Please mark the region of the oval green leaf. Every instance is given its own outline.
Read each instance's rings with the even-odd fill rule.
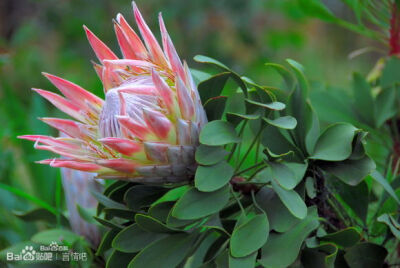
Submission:
[[[106,268],[121,267],[126,267],[133,258],[136,255],[129,253],[125,253],[115,250],[113,250],[109,257],[107,261]]]
[[[271,233],[266,244],[262,247],[262,251],[261,258],[258,262],[265,267],[283,268],[288,267],[295,261],[299,254],[303,242],[313,230],[317,229],[319,225],[318,216],[316,208],[313,207],[308,210],[308,216],[297,224],[293,226],[293,228],[286,232],[281,234]]]
[[[265,108],[272,110],[276,110],[279,111],[285,109],[286,105],[284,103],[278,102],[264,103],[248,99],[246,99],[247,102],[254,105]]]
[[[344,257],[349,266],[350,267],[354,268],[377,267],[384,267],[384,261],[388,253],[386,249],[379,245],[371,243],[365,242],[367,243],[361,243],[351,248],[345,253]]]
[[[150,232],[157,233],[167,233],[176,232],[176,230],[170,228],[158,220],[147,215],[141,214],[139,214],[139,213],[135,215],[135,220],[136,222],[141,228]]]
[[[116,235],[112,242],[112,247],[122,252],[129,253],[134,253],[140,251],[151,243],[165,237],[167,234],[156,233],[152,233],[145,230],[139,227],[139,225],[135,223],[125,228]]]
[[[294,172],[291,170],[285,165],[281,163],[270,162],[269,164],[271,168],[273,177],[279,184],[281,186],[285,189],[288,190],[292,190],[297,184],[298,183],[295,176]]]
[[[202,165],[213,165],[223,160],[228,153],[228,152],[221,147],[217,146],[213,146],[201,145],[196,149],[195,158],[196,162]]]
[[[176,218],[185,220],[196,219],[206,216],[210,215],[219,211],[228,203],[229,197],[229,186],[226,186],[214,192],[202,192],[196,189],[197,188],[192,188],[183,195],[177,202],[174,207],[172,211],[172,216]]]
[[[199,190],[205,192],[211,192],[219,189],[228,183],[234,174],[234,170],[225,160],[219,163],[212,166],[199,166],[196,171],[195,178],[195,187]]]
[[[347,247],[351,247],[358,243],[361,239],[361,236],[359,232],[353,227],[348,227],[350,228],[343,229],[339,231],[332,233],[330,233],[320,238],[321,241],[332,242],[339,246],[347,248]]]
[[[216,146],[223,145],[231,143],[236,143],[240,141],[240,138],[238,137],[234,128],[231,124],[225,121],[220,120],[216,120],[210,122],[204,126],[200,134],[200,143],[207,145]]]
[[[336,123],[338,124],[331,125],[321,134],[316,143],[313,155],[309,158],[330,161],[341,161],[347,159],[351,155],[352,149],[352,143],[355,133],[357,129],[353,125],[345,123]]]
[[[230,242],[230,250],[232,256],[238,258],[246,256],[256,251],[263,246],[266,242],[268,238],[269,230],[269,224],[267,216],[263,213],[259,214],[248,220],[234,229]]]
[[[283,203],[294,216],[300,219],[302,219],[306,217],[307,213],[307,208],[304,202],[297,192],[293,190],[287,190],[283,188],[273,180],[271,182],[274,190],[277,194]]]
[[[179,263],[184,259],[191,249],[194,241],[197,237],[197,235],[185,234],[174,234],[176,235],[171,235],[155,242],[151,244],[141,251],[129,264],[128,268],[132,268],[165,267],[178,267]]]
[[[293,129],[295,128],[297,124],[297,120],[294,117],[290,116],[285,116],[274,119],[264,118],[262,119],[271,125],[281,128],[286,129]]]

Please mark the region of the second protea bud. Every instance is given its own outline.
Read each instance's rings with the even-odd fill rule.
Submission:
[[[42,160],[38,162],[55,167],[64,167],[96,173],[101,177],[132,179],[147,182],[173,182],[185,180],[193,176],[195,168],[194,154],[198,143],[198,133],[207,120],[194,82],[187,64],[180,60],[160,15],[159,18],[163,50],[143,19],[135,4],[133,4],[135,19],[144,42],[144,44],[122,15],[117,16],[114,27],[123,58],[120,59],[101,41],[84,26],[89,41],[100,63],[94,66],[103,84],[105,95],[105,101],[75,84],[50,74],[44,74],[61,92],[65,97],[39,89],[34,90],[77,121],[55,118],[41,118],[44,122],[66,134],[68,137],[53,137],[38,135],[27,135],[20,138],[36,141],[35,148],[52,151],[62,156],[62,158]]]

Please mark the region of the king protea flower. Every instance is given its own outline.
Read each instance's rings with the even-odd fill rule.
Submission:
[[[179,181],[192,177],[195,167],[194,153],[198,142],[198,133],[207,120],[196,86],[186,63],[181,61],[165,27],[161,14],[159,20],[162,39],[162,49],[140,13],[133,2],[134,16],[144,43],[130,26],[121,14],[117,15],[114,27],[123,58],[121,59],[108,48],[103,42],[84,26],[88,40],[100,63],[93,65],[103,84],[105,95],[105,101],[75,84],[56,76],[44,73],[45,77],[66,97],[40,89],[33,89],[59,109],[76,120],[53,118],[40,118],[44,122],[66,134],[69,137],[52,137],[40,135],[26,135],[19,138],[35,141],[35,148],[51,151],[62,156],[61,158],[42,160],[37,163],[48,164],[53,167],[64,167],[89,172],[97,173],[99,177],[122,178],[149,181]]]

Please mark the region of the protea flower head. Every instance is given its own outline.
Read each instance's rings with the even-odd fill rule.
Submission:
[[[119,58],[103,42],[84,26],[88,40],[99,61],[94,67],[103,84],[105,95],[105,101],[75,84],[56,76],[44,73],[51,83],[58,88],[65,97],[40,89],[33,89],[59,109],[76,120],[53,118],[40,118],[44,122],[66,134],[68,137],[52,137],[40,135],[26,135],[19,138],[35,141],[35,148],[51,151],[62,156],[61,158],[42,160],[37,163],[48,164],[53,167],[64,167],[84,171],[97,173],[99,177],[121,178],[151,181],[175,181],[184,180],[193,174],[195,167],[194,154],[198,141],[198,133],[207,120],[196,86],[186,63],[181,61],[165,27],[161,14],[159,20],[162,39],[162,48],[145,22],[140,12],[133,2],[134,17],[144,42],[138,36],[121,14],[117,15],[114,25],[117,38],[123,58]]]

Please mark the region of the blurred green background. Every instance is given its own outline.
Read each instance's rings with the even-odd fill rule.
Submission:
[[[60,179],[59,170],[35,164],[36,160],[54,157],[50,153],[34,150],[31,142],[19,140],[15,136],[26,134],[55,134],[53,130],[35,118],[46,116],[63,116],[44,100],[29,89],[33,87],[56,91],[40,73],[44,71],[66,78],[103,97],[102,86],[90,63],[95,57],[88,44],[82,26],[86,25],[115,51],[119,53],[113,29],[112,19],[120,11],[133,25],[133,18],[130,0],[0,0],[0,185],[0,243],[0,249],[21,240],[25,240],[43,226],[24,223],[13,215],[13,211],[25,211],[32,207],[31,203],[3,189],[5,184],[15,187],[56,207],[61,205],[56,197],[60,191]],[[264,66],[266,62],[282,62],[287,58],[295,59],[305,66],[307,75],[318,89],[350,91],[351,75],[354,69],[366,75],[380,55],[371,53],[352,59],[347,56],[353,51],[373,44],[368,40],[336,26],[307,18],[295,0],[206,0],[198,1],[176,0],[138,0],[137,4],[151,28],[159,38],[157,14],[161,10],[168,29],[180,55],[192,68],[204,68],[193,62],[192,58],[197,54],[203,54],[220,60],[240,73],[262,84],[273,86],[279,85],[279,76]],[[350,12],[339,0],[323,1],[340,17],[352,20]]]

